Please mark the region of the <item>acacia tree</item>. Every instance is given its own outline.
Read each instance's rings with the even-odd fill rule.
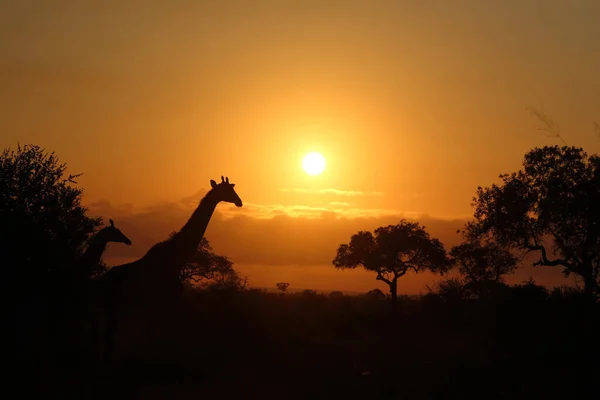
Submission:
[[[488,288],[504,282],[503,276],[509,274],[513,273],[517,266],[517,258],[508,250],[497,244],[492,242],[484,243],[468,241],[453,247],[450,252],[453,264],[459,268],[459,272],[464,278],[464,285],[467,290],[475,292],[481,298],[485,293]]]
[[[351,237],[349,244],[343,244],[339,246],[336,258],[332,261],[335,267],[341,269],[353,269],[360,267],[376,273],[376,279],[386,283],[389,287],[393,309],[397,308],[397,280],[410,271],[420,273],[428,270],[435,273],[445,273],[451,266],[442,243],[437,238],[430,238],[424,227],[415,222],[409,222],[404,219],[398,224],[375,229],[373,233],[368,231],[361,231]]]
[[[101,218],[90,218],[81,202],[83,191],[77,187],[75,179],[81,175],[66,175],[66,164],[60,163],[56,155],[34,145],[25,145],[12,149],[5,149],[0,155],[0,219],[2,223],[0,242],[1,261],[4,267],[3,273],[11,276],[18,281],[32,283],[36,280],[42,281],[47,273],[72,264],[80,254],[88,238],[101,223]],[[12,286],[15,280],[6,279]]]
[[[523,167],[515,173],[500,175],[502,183],[485,188],[479,187],[473,202],[475,219],[466,226],[465,234],[472,239],[492,238],[503,246],[539,254],[540,258],[534,265],[562,267],[565,275],[575,274],[583,278],[587,295],[598,294],[598,276],[600,269],[600,158],[596,155],[588,156],[581,148],[562,146],[547,146],[542,148],[535,148],[525,155]]]

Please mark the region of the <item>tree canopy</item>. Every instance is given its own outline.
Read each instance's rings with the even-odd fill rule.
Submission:
[[[452,248],[450,254],[454,262],[458,267],[461,274],[470,282],[490,281],[495,282],[502,282],[504,275],[513,273],[517,266],[517,258],[506,249],[494,243],[488,243],[482,244],[474,242],[466,242]]]
[[[531,150],[525,156],[522,168],[515,173],[500,175],[502,183],[485,188],[479,187],[474,198],[475,219],[465,227],[469,238],[492,238],[500,244],[515,249],[539,253],[540,259],[534,264],[553,267],[560,266],[566,275],[573,273],[583,278],[586,292],[591,295],[598,292],[598,275],[600,267],[600,158],[596,155],[589,155],[580,148],[563,146],[548,146]]]
[[[43,277],[46,272],[51,272],[72,264],[81,253],[82,249],[88,238],[100,224],[101,218],[92,218],[87,215],[87,210],[81,203],[83,189],[77,188],[75,179],[80,175],[66,174],[66,164],[60,163],[56,155],[34,145],[19,146],[15,149],[5,149],[0,155],[0,215],[3,225],[0,247],[5,274],[9,274],[14,278],[30,280]]]
[[[428,270],[435,273],[445,273],[451,266],[443,245],[437,238],[430,238],[424,227],[415,222],[409,222],[403,219],[396,225],[391,225],[375,229],[374,232],[361,231],[351,237],[349,244],[343,244],[339,246],[336,258],[332,261],[335,267],[341,269],[353,269],[359,267],[376,273],[376,279],[384,282],[389,286],[394,307],[397,301],[397,280],[410,271],[418,273]]]
[[[461,282],[464,286],[464,291],[472,293],[480,298],[488,294],[493,290],[501,286],[500,284],[504,283],[504,275],[512,274],[517,267],[518,259],[507,249],[493,242],[484,243],[467,241],[453,247],[450,252],[453,264],[457,266],[462,277]]]

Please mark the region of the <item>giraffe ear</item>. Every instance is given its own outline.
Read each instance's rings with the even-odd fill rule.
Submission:
[[[217,185],[217,183],[213,180],[211,179],[210,181],[212,189],[213,187],[214,189]]]
[[[114,228],[114,222],[111,218],[109,221],[112,228],[113,226]]]
[[[234,184],[229,185],[233,188],[234,186],[235,188],[235,184]]]

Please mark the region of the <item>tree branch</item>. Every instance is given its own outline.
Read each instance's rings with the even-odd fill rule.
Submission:
[[[379,280],[385,282],[386,284],[390,285],[393,283],[388,279],[387,279],[382,275],[381,271],[377,271],[377,275],[376,280]]]
[[[394,270],[394,280],[396,280],[401,277],[405,275],[407,272],[407,268],[403,269],[405,270],[399,271]],[[416,269],[415,270],[416,272]]]
[[[559,259],[549,260],[547,257],[547,253],[545,247],[541,245],[536,245],[532,246],[527,246],[528,252],[533,251],[541,251],[541,259],[538,261],[533,263],[533,266],[537,266],[541,265],[546,266],[564,266],[572,269],[573,267],[569,262],[563,259]]]

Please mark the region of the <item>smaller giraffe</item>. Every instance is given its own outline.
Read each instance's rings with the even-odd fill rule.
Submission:
[[[103,228],[89,241],[87,249],[77,262],[77,268],[89,278],[97,269],[107,245],[111,242],[116,243],[123,243],[129,246],[132,244],[131,240],[115,227],[114,222],[111,218],[110,221],[109,219],[110,225]]]
[[[114,221],[110,218],[109,225],[98,231],[88,242],[88,247],[71,269],[69,281],[67,283],[69,292],[72,296],[67,298],[75,304],[79,304],[80,308],[75,305],[75,311],[80,324],[79,328],[84,330],[79,332],[84,335],[81,339],[84,346],[93,346],[93,342],[85,342],[85,330],[90,329],[89,333],[93,339],[98,328],[96,318],[93,314],[94,310],[95,283],[91,279],[100,269],[101,258],[107,247],[108,243],[123,243],[129,246],[132,245],[132,241],[115,226]]]

